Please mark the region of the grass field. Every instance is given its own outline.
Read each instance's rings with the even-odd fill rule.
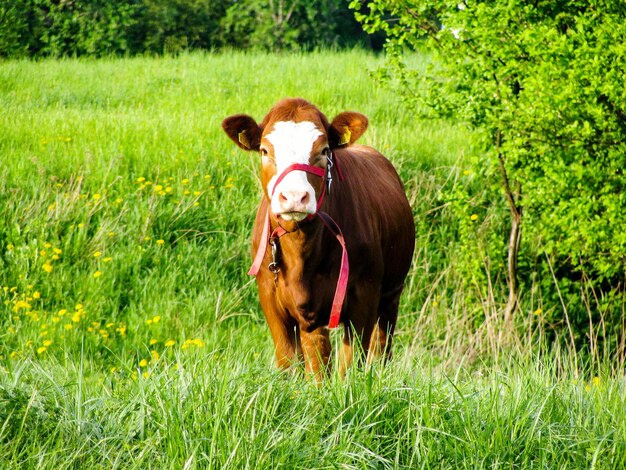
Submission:
[[[395,96],[372,81],[367,73],[382,61],[378,57],[357,51],[285,56],[237,53],[157,58],[0,62],[0,293],[0,468],[624,468],[626,464],[626,383],[607,372],[581,370],[566,352],[532,349],[536,337],[518,338],[505,350],[499,346],[502,325],[490,317],[475,325],[485,306],[469,304],[457,288],[450,262],[454,255],[452,212],[438,206],[439,195],[453,179],[473,180],[463,165],[478,149],[467,130],[440,123],[415,121]],[[316,103],[329,117],[348,109],[364,112],[371,120],[363,142],[379,149],[395,163],[406,184],[418,228],[416,255],[401,308],[394,360],[388,368],[352,369],[344,382],[334,375],[322,386],[273,370],[273,347],[259,307],[254,282],[245,275],[250,259],[249,235],[259,194],[255,158],[236,149],[221,130],[220,121],[227,115],[244,111],[260,119],[274,102],[285,96],[302,96]],[[535,307],[528,302],[524,312],[531,318]]]

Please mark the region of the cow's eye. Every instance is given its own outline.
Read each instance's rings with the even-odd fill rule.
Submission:
[[[322,151],[321,154],[324,156],[329,157],[330,155],[330,149],[329,147],[325,147]]]
[[[260,150],[261,151],[261,155],[263,156],[267,156],[268,154],[268,153],[267,149],[262,147]]]

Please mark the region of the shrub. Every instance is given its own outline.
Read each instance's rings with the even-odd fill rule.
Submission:
[[[491,194],[495,204],[509,203],[513,223],[523,224],[525,244],[520,262],[527,266],[521,281],[539,288],[548,307],[547,321],[570,325],[570,341],[597,335],[600,323],[606,327],[600,336],[613,341],[620,333],[625,299],[626,219],[623,214],[626,203],[624,169],[626,165],[626,86],[624,72],[626,68],[626,12],[621,2],[606,0],[550,1],[530,4],[519,0],[465,2],[434,0],[424,2],[377,0],[367,2],[353,1],[351,7],[367,10],[358,16],[368,32],[385,32],[388,61],[380,76],[397,79],[406,102],[418,112],[433,117],[452,117],[470,124],[485,140],[484,157],[477,164],[487,183],[498,180],[499,194]],[[406,50],[428,48],[434,55],[433,66],[424,73],[411,69],[406,59]],[[508,252],[514,259],[508,282],[516,296],[517,252]]]

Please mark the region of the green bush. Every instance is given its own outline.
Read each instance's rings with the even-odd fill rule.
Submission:
[[[524,242],[520,254],[520,274],[526,291],[539,290],[544,302],[545,322],[569,326],[569,338],[574,344],[595,335],[614,340],[621,330],[625,298],[626,232],[626,179],[623,173],[626,163],[626,46],[623,40],[626,30],[626,12],[621,1],[580,0],[575,2],[556,0],[531,4],[519,0],[464,2],[435,0],[422,2],[377,0],[367,2],[353,1],[351,7],[367,10],[358,16],[368,32],[385,32],[388,63],[378,75],[398,83],[406,102],[422,115],[458,119],[469,124],[485,138],[484,158],[477,162],[477,171],[483,175],[485,189],[496,182],[497,192],[486,189],[495,205],[507,206],[504,193],[522,216]],[[426,48],[434,55],[432,67],[425,71],[412,70],[407,60],[406,51]],[[503,251],[490,253],[492,258],[502,259]],[[488,237],[502,237],[502,233],[491,233]]]
[[[136,6],[131,2],[109,2],[105,0],[88,0],[80,1],[62,0],[58,1],[46,0],[22,0],[12,1],[0,0],[0,57],[31,56],[71,56],[88,55],[97,56],[129,53],[128,28],[134,23],[133,16]]]
[[[19,57],[27,54],[27,44],[24,37],[27,30],[27,26],[24,18],[20,17],[19,2],[13,2],[9,0],[0,0],[0,56],[11,57]]]
[[[129,32],[133,52],[174,53],[189,49],[211,49],[216,47],[219,36],[219,22],[225,12],[227,5],[226,1],[184,0],[141,0],[138,4],[136,13],[134,17],[135,21]]]
[[[94,56],[151,53],[177,53],[183,50],[202,49],[238,48],[272,50],[308,50],[318,47],[350,47],[360,43],[374,48],[376,43],[368,38],[348,7],[348,0],[325,0],[314,4],[300,0],[273,0],[268,2],[259,0],[130,0],[111,2],[104,0],[0,0],[0,57],[31,56]]]

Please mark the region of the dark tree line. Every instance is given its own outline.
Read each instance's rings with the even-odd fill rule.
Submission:
[[[323,47],[352,47],[358,45],[380,49],[380,42],[364,33],[349,7],[349,0],[324,0],[317,2],[301,0],[126,0],[111,2],[107,0],[0,0],[0,57],[91,56],[175,53],[193,49],[216,50],[220,49],[307,50]]]

